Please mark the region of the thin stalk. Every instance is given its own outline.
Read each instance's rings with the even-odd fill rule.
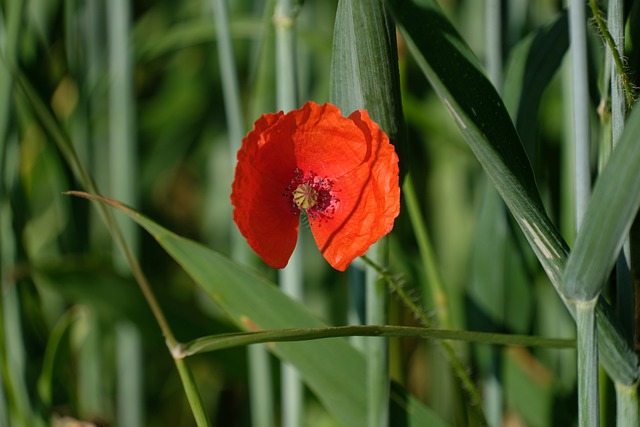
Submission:
[[[297,107],[297,93],[296,38],[295,26],[296,18],[296,12],[293,0],[278,0],[276,6],[273,20],[275,28],[276,48],[276,101],[279,109],[287,112]]]
[[[106,7],[110,81],[109,88],[108,132],[110,193],[118,199],[132,206],[137,205],[137,163],[135,128],[135,104],[133,92],[133,70],[130,38],[131,30],[131,5],[129,0],[114,0],[107,2]],[[142,369],[136,369],[135,361],[142,360],[142,347],[140,335],[132,324],[120,323],[116,325],[116,344],[118,355],[125,351],[127,357],[117,357],[118,385],[118,417],[121,425],[132,426],[140,426],[144,424],[142,414],[143,400]],[[123,218],[117,218],[124,239],[134,254],[138,252],[139,245],[138,228],[136,224]],[[127,261],[114,240],[112,251],[116,270],[125,273],[128,269]]]
[[[576,214],[576,227],[579,228],[590,198],[590,150],[589,146],[590,140],[588,78],[587,72],[588,68],[587,56],[586,21],[584,2],[580,0],[569,0],[569,17],[571,64],[573,130],[575,179],[574,183]]]
[[[634,311],[635,293],[629,261],[629,241],[628,239],[619,257],[616,266],[616,304],[617,312],[629,342],[633,342],[634,330]],[[609,67],[611,71],[611,135],[613,148],[615,147],[624,130],[627,107],[624,97],[624,77],[619,74],[618,66],[610,44],[607,44],[607,56],[610,60]],[[613,46],[619,57],[624,55],[624,6],[622,0],[609,0],[608,19],[609,28],[603,27],[610,35]]]
[[[464,330],[452,330],[417,327],[386,325],[352,325],[344,326],[309,328],[296,328],[222,334],[198,338],[182,345],[179,351],[173,356],[180,359],[202,353],[215,351],[259,343],[278,342],[297,342],[322,339],[359,336],[364,337],[408,337],[438,340],[452,340],[495,345],[566,349],[575,348],[576,341],[572,339],[559,339],[515,334],[489,333]]]
[[[349,293],[348,300],[348,324],[353,325],[361,325],[365,323],[365,309],[366,305],[365,296],[365,276],[361,268],[357,268],[355,263],[347,270],[348,276],[348,289]],[[353,346],[364,353],[365,349],[365,340],[360,337],[354,337],[349,340]]]
[[[493,84],[500,93],[502,85],[502,69],[503,65],[502,54],[502,25],[501,0],[485,0],[485,32],[486,64],[487,74]]]
[[[195,420],[198,427],[207,427],[211,426],[208,414],[204,408],[205,407],[192,374],[185,360],[174,358],[174,361],[178,370],[188,400]]]
[[[407,174],[402,188],[407,210],[418,246],[420,255],[427,278],[425,285],[426,289],[422,289],[423,294],[431,293],[433,301],[435,305],[435,312],[438,319],[438,324],[442,327],[447,328],[451,326],[450,315],[448,305],[448,298],[441,280],[429,234],[424,222],[415,190],[411,174]]]
[[[598,298],[589,301],[583,301],[576,303],[577,343],[578,366],[578,394],[579,416],[579,426],[584,427],[591,426],[595,427],[599,425],[600,418],[599,407],[599,382],[597,336],[595,310]]]
[[[621,65],[621,61],[620,57],[624,55],[624,6],[622,0],[609,0],[608,20],[609,26],[609,31],[605,25],[601,30],[607,33],[611,41],[607,43],[607,51],[611,58],[611,63],[608,65],[611,71],[611,102],[612,134],[612,141],[614,148],[620,137],[624,129],[624,125],[627,109],[624,96],[628,90],[625,90],[625,80],[628,85],[628,80]],[[592,8],[594,5],[592,0]]]
[[[613,5],[609,1],[609,20],[611,33],[604,21],[596,0],[590,0],[590,5],[594,18],[612,56],[614,69],[612,71],[612,75],[617,75],[617,79],[623,89],[620,93],[621,97],[624,93],[627,102],[627,106],[630,107],[634,104],[633,92],[628,75],[625,69],[622,59],[624,55],[624,44],[619,43],[623,38],[624,33],[623,10],[623,2],[616,0],[612,3],[619,3]],[[611,18],[614,18],[615,23],[611,22]]]
[[[503,66],[502,43],[502,0],[485,0],[485,35],[486,63],[487,73],[489,78],[498,92],[502,94],[502,70]],[[483,406],[489,425],[498,426],[503,424],[502,416],[504,403],[504,391],[500,381],[502,354],[499,350],[492,347],[488,349],[490,355],[483,371],[482,384],[484,397]],[[503,216],[492,217],[491,222],[504,221]],[[495,191],[491,191],[486,197],[498,197]],[[505,235],[495,237],[504,243]],[[501,283],[495,285],[504,288],[504,277]],[[497,268],[503,268],[500,264]]]
[[[241,104],[240,93],[231,36],[227,6],[226,0],[212,0],[213,11],[215,27],[222,87],[226,118],[228,129],[231,153],[234,159],[237,152],[240,148],[245,129]]]
[[[116,334],[117,346],[116,351],[118,371],[117,392],[118,418],[118,425],[131,427],[145,425],[143,408],[144,406],[141,401],[143,394],[143,384],[141,374],[144,371],[142,343],[139,330],[132,322],[120,321],[116,326]]]
[[[367,371],[367,425],[383,427],[388,425],[388,415],[389,389],[390,385],[388,363],[388,339],[366,339],[365,344]],[[365,278],[366,324],[388,324],[387,301],[387,290],[384,281],[379,279],[376,271],[369,267],[365,272]],[[388,246],[387,238],[383,238],[370,248],[368,252],[377,264],[381,264],[380,261],[384,256]]]
[[[295,26],[296,12],[293,0],[277,0],[273,21],[275,28],[276,58],[276,98],[277,108],[287,112],[297,107],[296,38]],[[303,424],[304,412],[304,389],[300,375],[292,365],[283,362],[281,371],[282,391],[282,426],[287,427],[295,427]],[[279,272],[279,280],[282,291],[296,300],[302,301],[304,293],[303,280],[302,233],[299,233],[297,245],[287,266]]]
[[[304,390],[302,380],[296,368],[287,362],[282,362],[281,367],[282,397],[282,425],[285,427],[293,427],[303,425]],[[287,266],[283,269],[279,271],[279,280],[282,291],[293,299],[299,301],[303,301],[304,296],[303,285],[303,259],[301,251],[301,239],[299,236],[297,246]]]
[[[249,385],[251,416],[251,425],[257,427],[269,427],[274,425],[273,383],[272,379],[270,363],[270,356],[266,346],[263,344],[248,345]]]
[[[445,352],[454,372],[467,396],[471,407],[475,412],[478,418],[480,425],[488,425],[482,408],[482,403],[479,392],[470,377],[464,365],[458,357],[451,343],[445,340],[438,342]],[[391,289],[412,312],[423,325],[428,328],[432,326],[432,323],[425,314],[407,294],[395,278],[385,270],[366,256],[359,257],[380,275]]]
[[[137,204],[136,186],[137,178],[137,159],[135,135],[135,111],[133,94],[132,56],[130,48],[130,10],[131,6],[128,0],[114,0],[107,2],[106,15],[107,23],[109,62],[109,127],[108,131],[109,139],[109,160],[110,192],[113,197],[125,203],[133,206]],[[137,253],[138,242],[137,235],[138,230],[135,224],[122,218],[117,218],[118,225],[123,233],[123,237],[133,253]],[[116,267],[120,269],[126,268],[126,262],[114,241]]]
[[[239,85],[237,77],[236,64],[232,41],[227,4],[226,0],[213,0],[212,3],[222,87],[226,118],[228,131],[229,151],[231,155],[231,164],[236,164],[236,154],[240,148],[245,129]],[[273,390],[271,374],[269,367],[269,353],[263,345],[248,347],[249,386],[252,425],[256,427],[271,427],[274,421],[273,410]],[[249,257],[247,247],[244,240],[235,226],[231,224],[230,240],[231,258],[241,263],[248,263]]]
[[[627,107],[624,97],[624,77],[620,75],[615,53],[620,56],[624,56],[624,6],[622,0],[609,0],[608,19],[609,28],[604,27],[604,31],[609,31],[615,54],[612,50],[611,45],[607,44],[607,53],[610,58],[611,80],[611,120],[612,144],[614,148],[624,130]],[[634,311],[635,293],[629,261],[629,240],[626,241],[624,252],[620,254],[616,266],[616,305],[618,314],[629,342],[633,342],[635,324],[634,319]]]
[[[620,58],[624,56],[624,5],[622,0],[609,0],[608,15],[609,33],[598,16],[598,24],[603,32],[608,47],[607,52],[611,59],[610,65],[611,73],[611,90],[612,144],[614,148],[623,132],[627,110],[633,103],[633,97],[627,75],[624,69]],[[629,342],[633,343],[635,332],[634,310],[637,297],[632,272],[632,261],[630,245],[632,240],[628,238],[623,250],[619,257],[616,266],[616,302],[617,312]],[[621,427],[639,425],[637,384],[630,386],[615,382],[616,400],[616,426]],[[592,9],[597,6],[591,1]],[[625,104],[625,94],[627,95]]]

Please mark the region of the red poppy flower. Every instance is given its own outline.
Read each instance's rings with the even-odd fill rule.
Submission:
[[[306,212],[312,233],[323,256],[337,270],[344,271],[357,256],[363,255],[374,242],[391,231],[395,219],[399,213],[399,181],[398,158],[386,135],[364,110],[355,111],[348,118],[342,117],[339,109],[331,104],[319,105],[308,101],[302,108],[287,113],[265,114],[256,121],[253,129],[244,139],[237,156],[238,160],[232,189],[231,200],[234,207],[234,220],[251,247],[269,265],[278,269],[286,266],[296,244],[301,212]]]

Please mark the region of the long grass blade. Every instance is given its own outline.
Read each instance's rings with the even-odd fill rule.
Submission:
[[[224,334],[200,338],[182,345],[179,353],[180,357],[186,357],[204,352],[214,351],[258,343],[297,341],[302,341],[356,336],[379,337],[415,337],[425,339],[452,340],[497,345],[509,345],[546,348],[571,348],[575,347],[575,341],[570,339],[555,339],[513,334],[489,333],[461,330],[450,330],[431,328],[384,325],[357,325],[349,326],[287,329],[266,331]]]
[[[565,279],[569,285],[568,294],[576,298],[585,300],[597,294],[605,283],[616,260],[640,206],[640,177],[637,167],[640,162],[640,146],[637,142],[640,138],[640,110],[634,109],[629,116],[624,132],[594,187],[592,198],[587,209],[583,223],[566,266]]]

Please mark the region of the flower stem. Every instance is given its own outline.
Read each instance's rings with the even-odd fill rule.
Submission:
[[[620,82],[624,88],[624,92],[628,108],[632,106],[634,102],[633,92],[628,75],[626,71],[622,60],[623,52],[623,45],[619,37],[624,34],[624,26],[615,25],[616,30],[609,31],[604,21],[596,0],[590,0],[590,5],[595,21],[611,53],[615,68],[612,74],[618,76],[616,80]],[[615,5],[612,6],[610,1],[610,9],[617,10],[622,15],[622,5],[617,6]],[[611,23],[611,14],[608,21]],[[613,3],[622,3],[614,1]],[[612,23],[612,29],[615,27]],[[618,30],[622,30],[620,33]]]
[[[365,341],[367,368],[368,394],[367,403],[367,426],[385,427],[388,423],[389,378],[388,361],[388,339],[371,339]],[[379,279],[375,270],[368,268],[365,272],[366,323],[370,325],[375,324],[384,324],[388,323],[387,300],[387,291],[384,281]],[[379,260],[383,258],[388,247],[388,238],[383,238],[371,247],[369,251],[375,260]]]
[[[449,361],[456,375],[467,395],[471,406],[475,412],[481,425],[488,425],[482,408],[482,402],[478,390],[469,375],[465,367],[457,355],[451,343],[443,340],[438,342],[446,352]],[[424,312],[411,299],[396,279],[383,268],[365,255],[360,258],[381,276],[394,293],[395,292],[425,327],[429,328],[433,325]]]
[[[451,326],[448,304],[448,298],[445,292],[436,263],[434,254],[429,235],[425,225],[416,194],[411,174],[407,174],[403,187],[403,193],[411,223],[414,231],[425,272],[427,276],[426,285],[429,289],[422,289],[423,294],[432,293],[432,299],[436,305],[436,313],[438,320],[439,326],[446,328]],[[421,319],[428,326],[427,319]]]

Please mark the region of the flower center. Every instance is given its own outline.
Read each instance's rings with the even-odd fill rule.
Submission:
[[[313,187],[313,186],[307,183],[304,183],[297,186],[293,193],[293,199],[294,203],[298,206],[298,208],[306,210],[312,207],[317,204],[318,198],[318,193]]]
[[[305,211],[309,219],[330,219],[335,210],[336,206],[339,201],[335,196],[332,190],[333,185],[333,181],[327,178],[320,178],[313,171],[306,174],[296,168],[294,172],[294,176],[289,184],[285,189],[284,196],[290,199],[292,213],[296,215],[301,211]]]

